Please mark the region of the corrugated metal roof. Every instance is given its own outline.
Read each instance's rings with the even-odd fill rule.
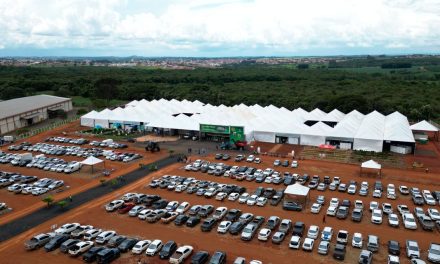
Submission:
[[[48,95],[36,95],[34,96],[25,97],[2,101],[0,103],[0,119],[2,119],[13,116],[32,111],[41,108],[70,100],[70,98],[66,98]]]

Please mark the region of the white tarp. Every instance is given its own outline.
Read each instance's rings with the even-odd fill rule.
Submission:
[[[287,186],[284,192],[284,194],[291,195],[303,196],[307,196],[309,192],[310,188],[302,185],[298,183],[295,183],[295,184]]]
[[[373,160],[369,160],[367,161],[362,163],[361,166],[362,168],[377,169],[381,169],[381,164],[380,164]]]
[[[434,132],[438,132],[439,130],[438,128],[427,121],[425,120],[424,120],[410,126],[410,129],[414,131],[423,131]]]

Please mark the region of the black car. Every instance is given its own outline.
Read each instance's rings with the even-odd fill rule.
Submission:
[[[232,209],[228,211],[224,219],[224,220],[233,222],[237,220],[241,215],[242,214],[241,210],[237,209]]]
[[[107,245],[110,247],[118,247],[121,243],[127,239],[127,237],[123,235],[118,235],[114,236],[109,240]]]
[[[193,227],[197,225],[199,222],[200,224],[200,218],[196,216],[193,216],[191,217],[187,220],[186,225],[188,227]]]
[[[283,208],[284,210],[293,211],[300,211],[302,210],[302,206],[300,204],[293,202],[284,202],[283,204]]]
[[[177,249],[177,245],[175,241],[168,241],[162,248],[159,254],[159,257],[162,259],[169,259],[176,250]]]
[[[203,264],[207,262],[209,257],[209,253],[205,251],[198,251],[192,256],[191,260],[191,264]]]
[[[284,179],[283,184],[287,186],[288,185],[294,184],[295,182],[295,180],[293,176],[289,175],[287,176],[285,176]]]
[[[66,253],[73,247],[82,240],[76,239],[69,239],[67,240],[61,244],[60,249],[61,252]]]
[[[101,264],[108,263],[116,259],[120,256],[120,252],[118,249],[114,248],[105,248],[105,249],[98,252],[97,255],[97,263]]]
[[[252,221],[251,223],[253,223],[257,225],[257,229],[258,228],[264,223],[265,219],[263,216],[255,216]]]
[[[97,256],[97,254],[101,251],[105,249],[105,247],[91,247],[83,256],[83,261],[88,263],[93,262],[96,260]]]
[[[216,224],[216,220],[213,218],[208,218],[204,220],[201,226],[201,230],[204,232],[208,232],[212,230],[212,229],[215,225]]]
[[[209,262],[209,264],[225,264],[226,262],[226,253],[222,251],[216,251],[212,256]]]
[[[295,222],[295,223],[293,227],[293,235],[296,235],[302,237],[305,229],[305,224],[302,222]]]
[[[174,222],[176,226],[180,226],[185,224],[189,218],[189,216],[185,215],[179,215],[175,218]]]
[[[344,199],[340,205],[341,206],[346,206],[348,208],[352,207],[351,206],[351,201],[349,200]]]
[[[393,255],[398,256],[400,255],[400,245],[398,241],[397,241],[392,240],[388,241],[388,253]]]
[[[264,191],[262,196],[268,198],[266,199],[270,199],[275,195],[276,191],[272,188],[266,188]]]
[[[57,235],[50,240],[44,247],[47,252],[52,251],[58,248],[64,242],[69,239],[69,236],[65,234],[61,234],[63,235]]]
[[[229,229],[230,234],[235,235],[239,234],[242,230],[244,228],[245,224],[244,222],[236,221],[238,222],[233,222]]]
[[[159,199],[161,200],[156,201],[153,203],[151,208],[154,209],[163,209],[167,206],[168,202],[168,201],[164,199]]]
[[[245,192],[246,192],[246,188],[244,187],[239,186],[235,186],[233,190],[233,192],[235,192],[241,194]]]
[[[148,195],[146,199],[145,198],[144,203],[146,206],[150,206],[155,202],[161,199],[161,197],[157,195]]]
[[[333,257],[334,259],[343,260],[345,259],[346,247],[345,245],[341,244],[336,244],[334,250]]]
[[[261,196],[262,196],[265,190],[263,187],[259,187],[255,190],[254,195]]]
[[[128,238],[125,240],[120,244],[119,243],[118,249],[122,252],[126,252],[131,249],[139,240],[134,238]]]
[[[284,167],[288,167],[289,165],[289,161],[288,160],[284,160],[281,165]]]

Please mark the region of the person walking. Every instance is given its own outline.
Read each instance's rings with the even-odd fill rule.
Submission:
[[[325,223],[326,223],[326,214],[324,214],[323,217],[322,222]]]
[[[72,195],[70,195],[69,198],[70,202],[74,201],[73,200]]]

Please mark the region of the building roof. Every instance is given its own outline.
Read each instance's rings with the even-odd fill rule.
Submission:
[[[36,96],[31,96],[13,99],[0,102],[0,119],[2,119],[32,111],[41,108],[64,102],[71,100],[70,98],[59,97],[55,96],[47,95],[34,95]]]

